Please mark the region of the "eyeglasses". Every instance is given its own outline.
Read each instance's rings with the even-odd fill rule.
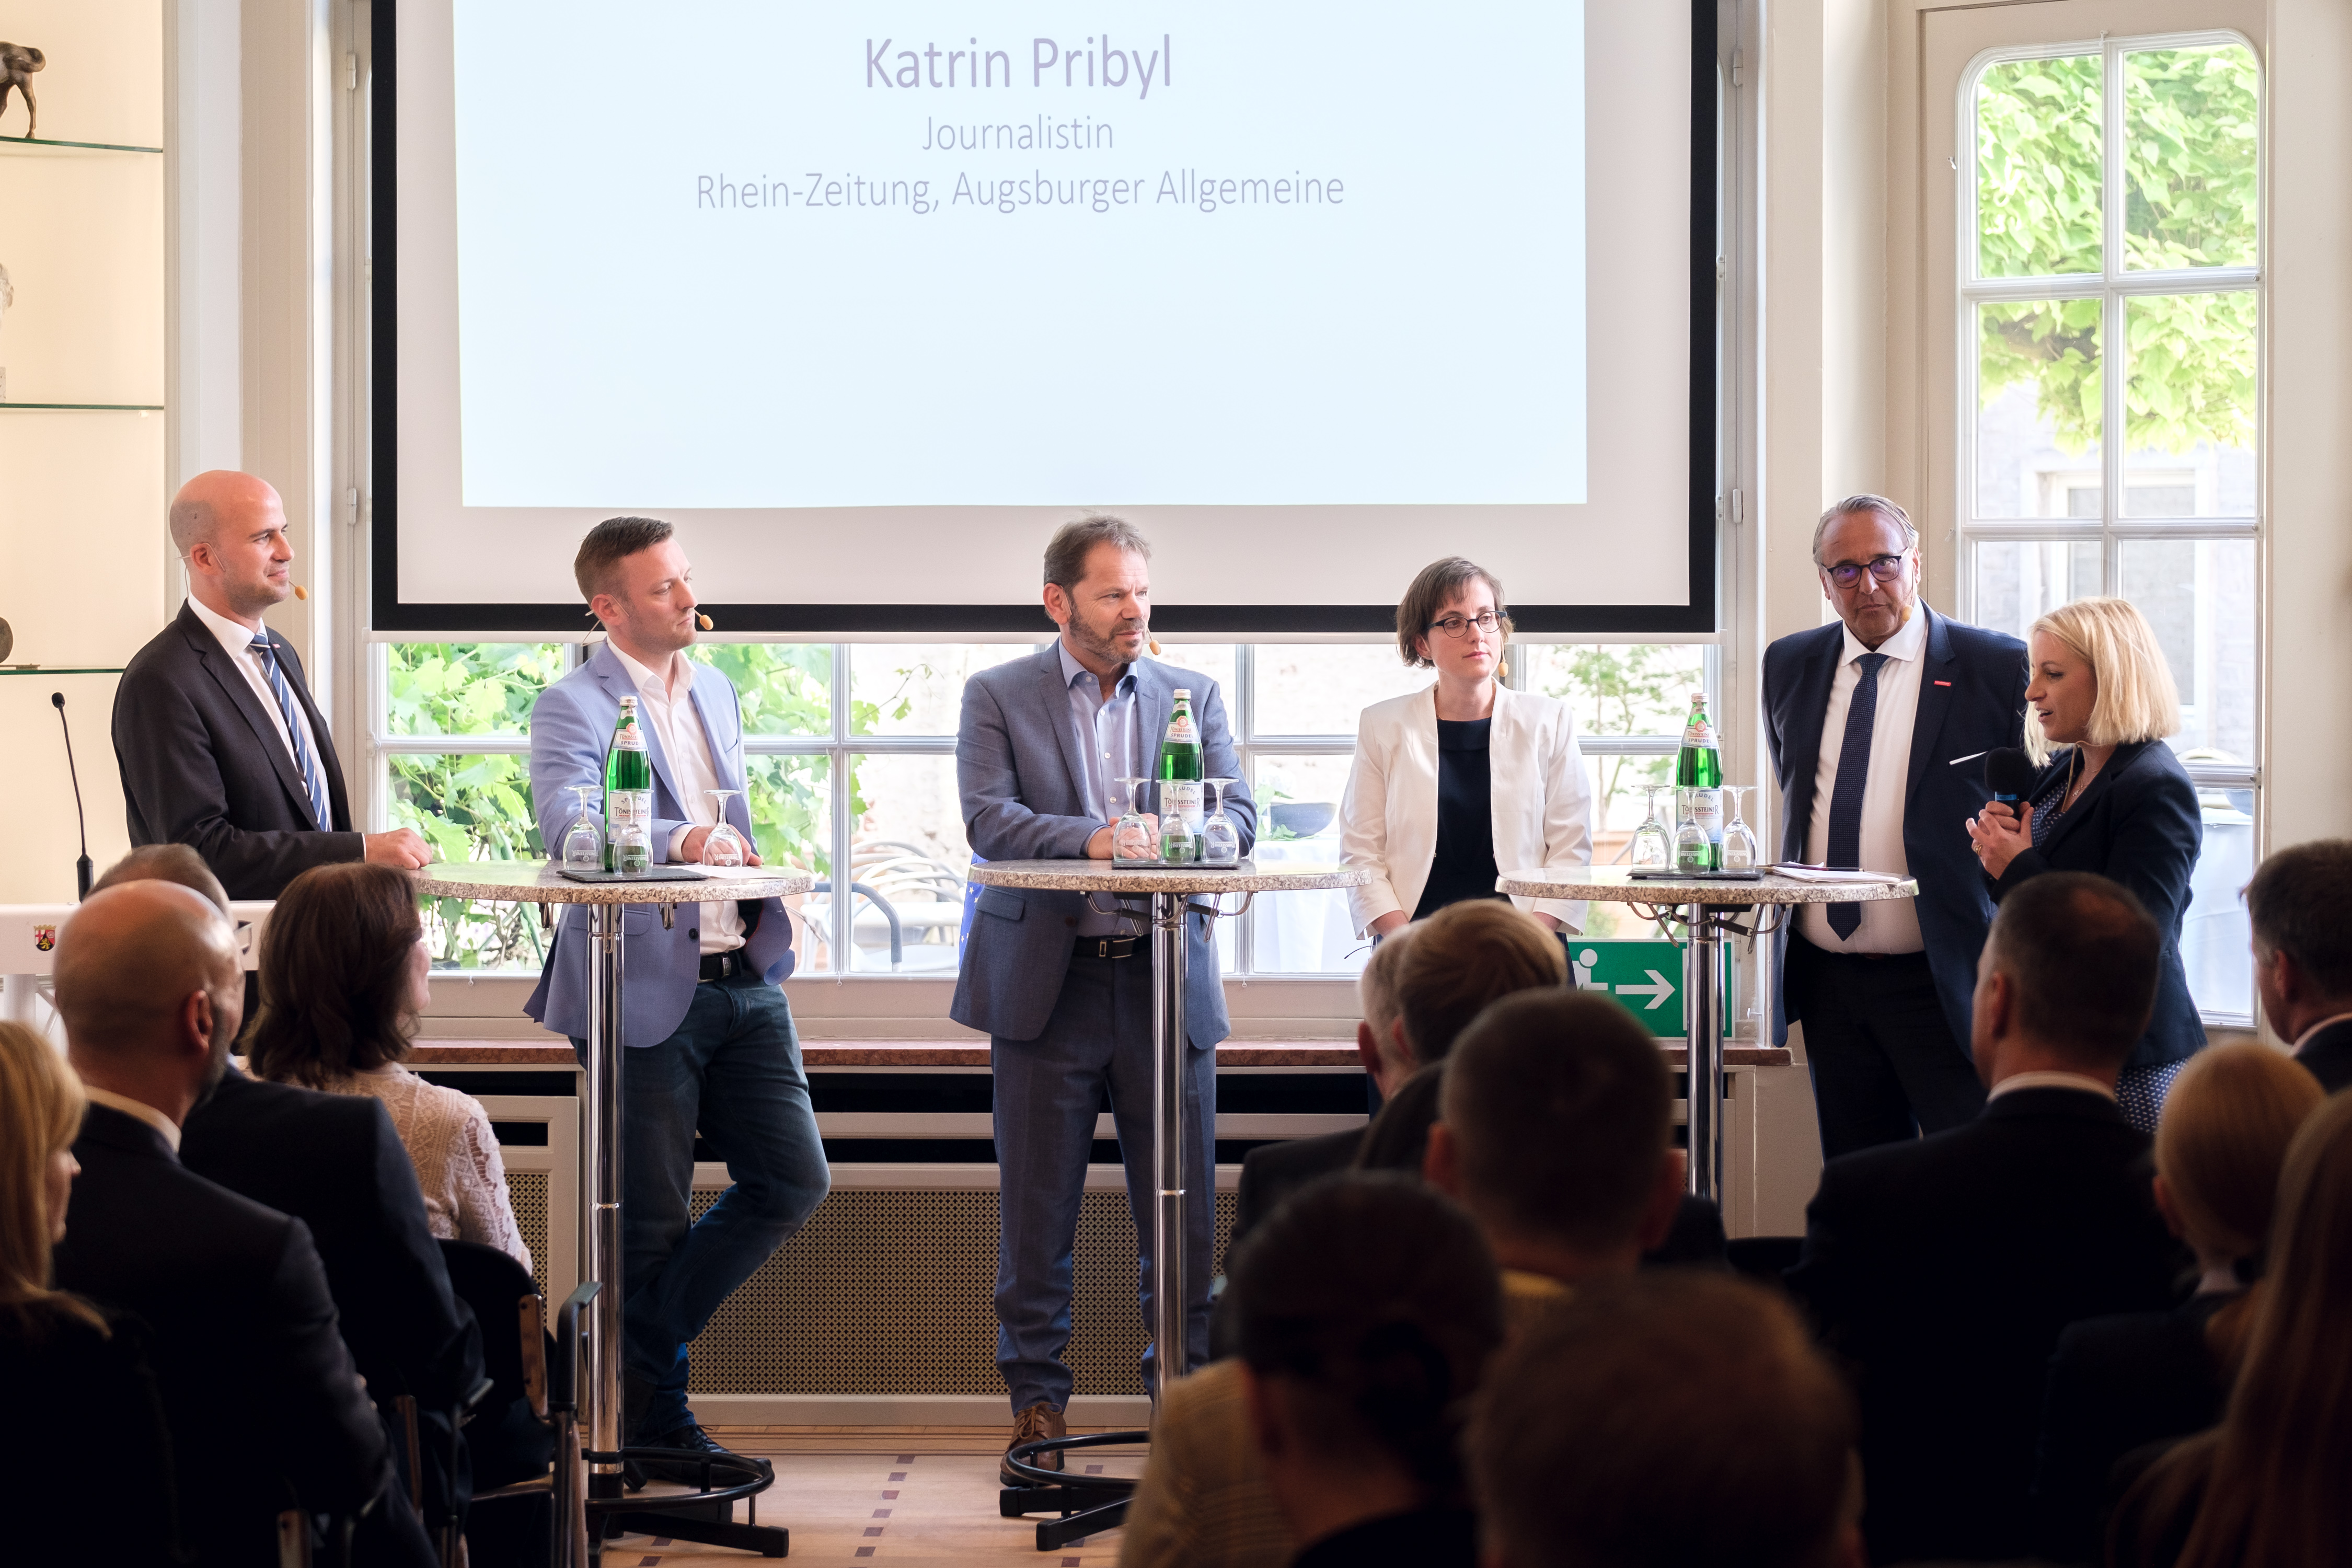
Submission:
[[[1439,631],[1453,638],[1463,638],[1471,627],[1475,627],[1483,635],[1492,635],[1499,627],[1508,626],[1508,618],[1490,609],[1475,617],[1466,617],[1458,614],[1448,615],[1430,624],[1426,630]]]
[[[1890,583],[1897,579],[1901,574],[1906,558],[1905,554],[1882,554],[1867,562],[1867,571],[1879,583]],[[1824,569],[1833,584],[1841,589],[1850,589],[1858,583],[1864,569],[1863,563],[1841,563]]]

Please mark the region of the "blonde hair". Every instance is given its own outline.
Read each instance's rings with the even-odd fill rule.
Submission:
[[[78,1079],[48,1041],[20,1023],[0,1021],[0,1312],[22,1320],[58,1306],[98,1322],[97,1315],[77,1299],[52,1289],[51,1223],[46,1201],[47,1167],[58,1152],[70,1146],[80,1128],[87,1098]]]
[[[2093,746],[2109,746],[2162,739],[2179,731],[2183,723],[2176,682],[2152,627],[2136,606],[2119,596],[2082,598],[2040,616],[2031,632],[2053,636],[2090,666],[2097,689],[2084,740]],[[2028,725],[2029,738],[2039,734],[2039,726]]]

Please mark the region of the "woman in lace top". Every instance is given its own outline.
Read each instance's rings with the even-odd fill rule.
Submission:
[[[372,1095],[384,1103],[417,1174],[433,1235],[497,1247],[529,1268],[532,1258],[515,1221],[497,1140],[482,1105],[459,1090],[427,1083],[399,1065],[408,1055],[417,1016],[428,1000],[429,956],[409,879],[388,868],[360,862],[317,867],[290,881],[277,900],[260,964],[261,1011],[250,1044],[249,1064],[256,1076],[332,1092]]]

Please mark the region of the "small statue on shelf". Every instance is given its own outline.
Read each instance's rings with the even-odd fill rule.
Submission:
[[[35,139],[37,127],[37,104],[29,81],[30,74],[45,69],[46,60],[43,51],[36,47],[0,41],[0,114],[5,114],[11,87],[22,92],[28,114],[28,121],[24,139],[29,141]]]

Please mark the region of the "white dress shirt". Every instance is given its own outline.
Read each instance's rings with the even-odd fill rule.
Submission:
[[[691,663],[681,650],[672,656],[666,680],[612,644],[612,649],[638,691],[641,719],[658,739],[685,820],[673,833],[665,857],[671,862],[682,862],[684,842],[696,826],[714,825],[718,820],[709,791],[725,786],[718,775],[707,733],[692,700],[693,677]],[[701,903],[699,950],[705,954],[733,951],[744,945],[743,922],[735,902]]]
[[[1910,875],[1903,837],[1911,747],[1922,678],[1927,624],[1926,612],[1916,606],[1905,626],[1874,650],[1865,647],[1848,628],[1824,716],[1804,860],[1822,865],[1827,858],[1831,813],[1849,711],[1863,672],[1855,660],[1874,651],[1888,657],[1880,668],[1859,836],[1860,869],[1899,876]],[[1912,900],[1899,899],[1859,902],[1860,922],[1850,939],[1840,939],[1829,924],[1826,904],[1800,905],[1797,931],[1814,946],[1832,952],[1890,954],[1921,952],[1924,944]]]
[[[219,642],[233,665],[244,675],[281,742],[299,776],[300,770],[288,729],[285,713],[269,681],[262,657],[250,647],[256,634],[243,624],[216,612],[190,595],[187,604]],[[294,703],[294,721],[301,726],[302,739],[310,757],[320,759],[323,778],[323,759],[299,697]],[[288,683],[290,690],[294,683],[289,673]],[[320,823],[321,830],[332,825]]]
[[[146,1103],[85,1083],[84,1091],[89,1101],[105,1106],[149,1125],[162,1136],[175,1156],[179,1153],[182,1139],[182,1128],[162,1110]]]

